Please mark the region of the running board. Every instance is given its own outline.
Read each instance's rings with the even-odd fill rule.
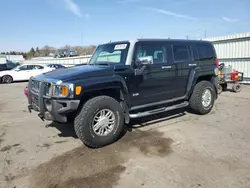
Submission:
[[[137,114],[129,114],[129,117],[132,119],[139,118],[151,115],[160,113],[170,111],[181,108],[187,107],[189,104],[186,100],[185,102],[171,106],[167,107],[163,107],[161,108],[148,111],[136,113]]]

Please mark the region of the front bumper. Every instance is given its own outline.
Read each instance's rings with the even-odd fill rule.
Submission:
[[[28,104],[29,102],[28,108],[31,113],[32,110],[40,113],[37,115],[43,120],[54,121],[62,123],[64,123],[68,122],[69,115],[73,112],[77,111],[78,107],[80,103],[80,100],[76,100],[56,99],[52,99],[47,97],[43,95],[44,91],[43,83],[41,83],[41,87],[40,88],[39,93],[36,93],[31,90],[31,83],[29,83],[28,88]]]

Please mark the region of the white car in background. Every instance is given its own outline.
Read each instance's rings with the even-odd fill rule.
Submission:
[[[47,72],[54,70],[56,69],[54,68],[52,68],[45,65],[35,64],[24,64],[19,66],[18,66],[10,70],[0,72],[0,81],[3,83],[11,83],[15,81],[26,81],[30,79],[30,77],[31,77]]]

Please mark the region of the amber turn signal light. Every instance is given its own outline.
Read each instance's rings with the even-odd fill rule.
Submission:
[[[80,86],[76,86],[75,91],[75,93],[76,95],[80,95],[82,90],[82,87]]]

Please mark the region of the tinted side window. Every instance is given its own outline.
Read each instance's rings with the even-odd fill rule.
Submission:
[[[207,58],[211,58],[215,56],[213,49],[211,46],[204,44],[197,44],[196,47],[197,45],[197,49],[199,54],[199,58],[202,59]]]
[[[21,70],[28,70],[28,66],[26,65],[22,66],[18,69]]]
[[[164,51],[163,47],[159,45],[160,46],[156,45],[143,45],[139,47],[139,50],[136,57],[138,58],[142,57],[151,56],[153,59],[153,64],[162,63],[164,63]]]
[[[27,68],[27,70],[31,70],[36,69],[34,67],[36,66],[32,65],[28,65]]]
[[[173,56],[175,61],[185,61],[190,60],[190,58],[189,51],[186,45],[173,45]]]

